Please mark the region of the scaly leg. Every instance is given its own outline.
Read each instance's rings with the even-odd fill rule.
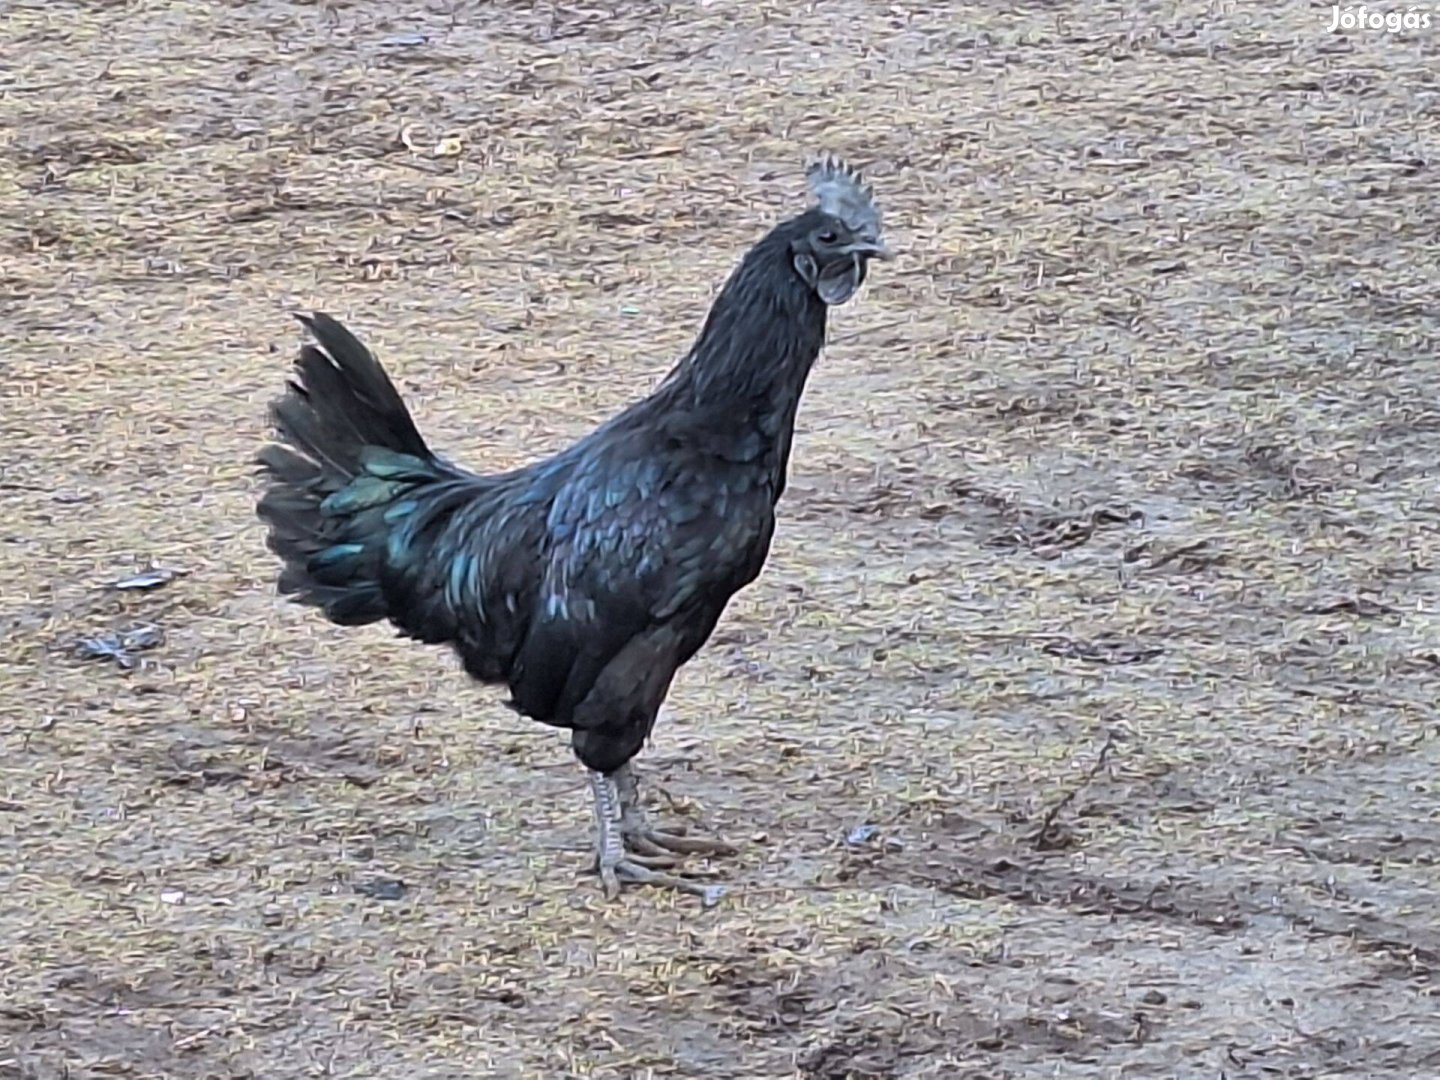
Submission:
[[[608,775],[593,771],[589,773],[594,800],[597,830],[596,843],[599,870],[607,897],[613,899],[618,895],[623,881],[674,889],[701,897],[706,907],[715,904],[726,890],[721,885],[709,885],[662,873],[659,868],[673,866],[676,859],[662,851],[657,855],[627,850],[624,807],[620,786],[614,773]]]
[[[640,801],[638,778],[632,764],[627,762],[612,774],[617,786],[621,807],[621,824],[625,842],[634,851],[656,858],[674,857],[692,854],[734,855],[739,852],[735,846],[722,840],[710,840],[685,836],[683,825],[678,831],[663,831],[652,826]]]

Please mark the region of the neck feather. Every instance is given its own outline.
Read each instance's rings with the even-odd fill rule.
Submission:
[[[750,250],[726,282],[691,350],[666,381],[695,408],[729,410],[737,422],[750,418],[791,424],[808,375],[824,343],[828,308],[793,270],[787,227],[782,224]]]

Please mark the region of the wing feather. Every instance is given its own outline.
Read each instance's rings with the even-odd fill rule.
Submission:
[[[534,718],[566,727],[602,720],[605,710],[576,712],[604,673],[608,684],[623,685],[631,676],[606,669],[626,656],[627,646],[661,625],[672,629],[679,666],[704,642],[733,593],[757,576],[773,532],[773,503],[742,467],[672,445],[668,454],[645,454],[630,446],[627,451],[588,456],[556,495],[547,520],[549,547],[540,579],[536,608],[510,680],[516,707]],[[644,658],[648,651],[632,648],[627,655]],[[637,685],[646,673],[635,671]]]

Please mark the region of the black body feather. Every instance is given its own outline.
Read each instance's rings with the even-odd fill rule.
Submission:
[[[538,721],[572,729],[575,754],[588,767],[609,773],[641,749],[677,669],[707,640],[733,594],[756,578],[769,552],[801,392],[826,335],[826,305],[792,268],[792,241],[816,227],[816,210],[777,227],[745,256],[719,295],[689,353],[650,395],[556,456],[503,475],[475,475],[442,461],[429,450],[380,364],[343,326],[323,314],[304,320],[318,343],[302,349],[291,390],[271,408],[280,439],[258,458],[269,485],[257,511],[269,527],[269,546],[284,560],[279,589],[346,626],[387,619],[408,637],[452,646],[478,681],[508,684],[516,710]]]

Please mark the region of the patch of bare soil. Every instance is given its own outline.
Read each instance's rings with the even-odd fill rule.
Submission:
[[[0,544],[0,1077],[790,1077],[808,1080],[1405,1078],[1440,1071],[1436,1006],[1438,542],[1434,157],[1440,126],[1432,36],[1326,33],[1329,11],[1302,4],[746,4],[9,2],[0,23]],[[288,311],[318,306],[350,321],[390,365],[431,440],[473,468],[498,467],[556,448],[651,386],[690,340],[716,287],[745,247],[798,204],[804,160],[825,149],[868,164],[902,257],[841,312],[806,401],[775,556],[677,686],[643,768],[695,825],[747,841],[720,908],[638,890],[607,906],[588,870],[588,812],[580,778],[557,734],[520,723],[437,654],[372,631],[341,631],[276,603],[249,464],[299,338]],[[116,589],[154,564],[182,574]]]

